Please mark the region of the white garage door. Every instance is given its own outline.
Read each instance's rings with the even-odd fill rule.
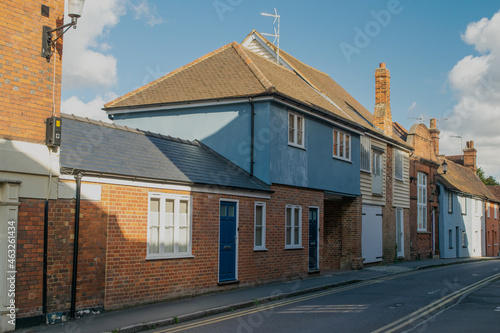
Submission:
[[[382,207],[378,206],[362,205],[362,257],[365,259],[363,263],[369,263],[381,261],[383,252],[382,245]]]

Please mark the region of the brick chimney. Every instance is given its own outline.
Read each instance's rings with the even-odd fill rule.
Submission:
[[[433,118],[431,119],[430,120],[430,126],[429,130],[431,137],[433,147],[436,155],[439,155],[439,144],[440,132],[437,128],[437,119]]]
[[[393,127],[390,103],[390,71],[386,67],[385,63],[380,63],[380,67],[375,70],[375,106],[373,122],[375,127],[383,131],[385,135],[392,136]]]
[[[473,141],[469,141],[467,142],[466,143],[466,148],[463,150],[464,154],[464,166],[468,167],[472,169],[475,174],[476,170],[476,155],[477,151],[474,147],[474,143]]]

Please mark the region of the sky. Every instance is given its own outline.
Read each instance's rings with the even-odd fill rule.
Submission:
[[[500,3],[496,0],[381,0],[327,0],[105,0],[86,0],[82,16],[78,21],[78,27],[64,35],[63,75],[61,111],[109,122],[102,107],[106,103],[154,80],[210,52],[234,41],[241,42],[254,29],[262,33],[274,33],[273,18],[262,16],[261,12],[274,13],[275,7],[280,17],[280,48],[307,64],[328,74],[370,111],[374,111],[374,71],[383,61],[391,72],[391,106],[393,119],[408,129],[414,124],[422,121],[429,127],[429,118],[436,118],[441,131],[440,154],[460,155],[467,141],[473,140],[478,156],[477,165],[500,181]]]

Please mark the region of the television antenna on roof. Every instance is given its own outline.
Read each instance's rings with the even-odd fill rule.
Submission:
[[[274,34],[264,33],[262,33],[262,35],[269,36],[274,38],[273,44],[275,44],[277,40],[277,60],[278,64],[280,63],[279,58],[280,60],[279,52],[280,48],[279,46],[279,42],[280,34],[279,36],[280,26],[280,15],[278,15],[276,8],[274,8],[275,14],[261,13],[262,16],[274,17],[273,25],[274,24],[278,21],[277,30],[275,26],[274,29]]]
[[[419,115],[421,116],[415,118],[409,117],[406,119],[412,119],[419,120],[419,122],[423,124],[425,119],[423,115]]]

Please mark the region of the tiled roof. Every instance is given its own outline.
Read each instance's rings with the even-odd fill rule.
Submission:
[[[233,42],[194,61],[136,90],[105,104],[105,109],[125,108],[187,102],[277,94],[299,102],[306,106],[330,113],[351,123],[371,127],[370,122],[373,116],[365,109],[341,87],[328,76],[282,52],[287,58],[308,80],[301,78],[297,72],[292,71],[249,50],[237,43]],[[314,85],[307,83],[314,81]]]
[[[487,187],[490,191],[496,197],[499,202],[500,200],[500,185],[488,185]]]
[[[498,201],[498,200],[471,169],[458,164],[452,161],[447,158],[439,157],[437,162],[441,165],[438,169],[438,181],[442,183],[447,188],[451,190],[479,197],[486,198],[493,201]],[[447,173],[443,175],[442,164],[445,159],[448,166]]]
[[[81,170],[90,174],[97,174],[163,182],[169,182],[187,184],[205,184],[232,187],[255,190],[269,191],[269,186],[232,163],[198,141],[189,141],[156,134],[113,124],[105,123],[69,115],[63,115],[61,152],[60,156],[61,166],[63,173],[69,173],[73,170]],[[224,183],[221,183],[220,175],[221,169],[224,173]]]
[[[464,155],[454,155],[450,156],[446,156],[447,159],[453,161],[453,162],[463,166],[464,164]]]

